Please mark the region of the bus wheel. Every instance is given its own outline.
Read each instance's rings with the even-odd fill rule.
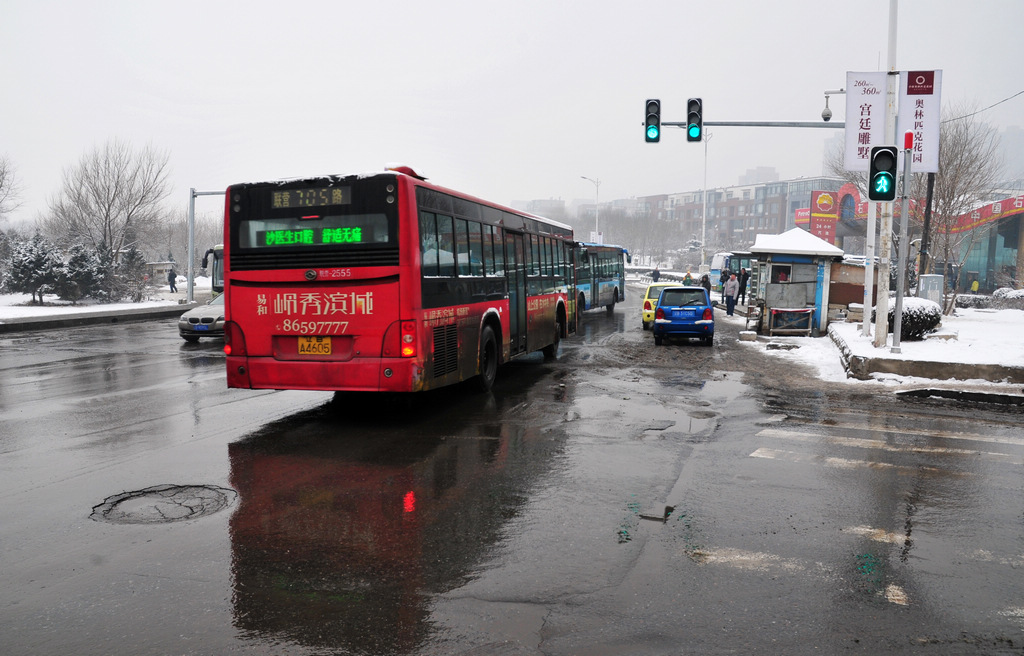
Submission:
[[[496,378],[499,357],[496,339],[493,330],[490,326],[485,326],[481,334],[480,341],[480,352],[479,359],[480,373],[478,377],[478,385],[483,392],[489,392],[492,388]]]
[[[616,305],[615,300],[614,301],[613,299],[609,305],[607,305],[607,315],[611,317],[614,313],[615,303]]]
[[[560,338],[563,327],[564,321],[560,315],[557,321],[556,320],[553,339],[553,343],[543,348],[542,351],[545,359],[553,359],[556,357],[560,341]]]

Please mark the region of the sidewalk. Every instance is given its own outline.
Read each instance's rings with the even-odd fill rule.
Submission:
[[[184,312],[209,300],[212,294],[208,288],[202,291],[194,291],[192,304],[186,302],[186,293],[182,291],[174,293],[152,289],[147,293],[147,300],[139,303],[91,304],[67,305],[47,300],[47,305],[28,305],[29,295],[10,295],[1,297],[7,304],[0,303],[0,334],[64,328],[87,325],[124,323],[181,316]]]

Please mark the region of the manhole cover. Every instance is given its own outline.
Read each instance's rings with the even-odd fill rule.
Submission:
[[[109,497],[102,503],[93,507],[91,518],[98,521],[128,524],[149,524],[173,522],[194,519],[215,513],[231,505],[238,496],[234,490],[207,485],[160,485],[137,491],[127,492]]]

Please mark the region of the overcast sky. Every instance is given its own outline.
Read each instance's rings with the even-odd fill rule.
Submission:
[[[24,190],[16,221],[33,219],[60,188],[63,170],[112,138],[126,140],[139,150],[149,144],[170,154],[173,205],[186,209],[189,189],[220,190],[235,182],[379,170],[392,161],[409,164],[434,182],[501,203],[540,198],[593,198],[595,186],[579,176],[599,179],[601,201],[702,188],[705,145],[688,143],[681,128],[666,128],[660,144],[643,142],[643,101],[660,97],[665,121],[684,121],[687,97],[703,97],[706,121],[820,120],[825,91],[845,86],[846,72],[886,69],[889,0],[763,0],[641,3],[616,0],[569,2],[556,0],[310,1],[193,2],[4,0],[0,18],[0,152],[10,160]],[[966,101],[980,109],[1024,90],[1019,38],[1024,12],[1022,0],[900,0],[896,67],[904,70],[943,69],[943,103]],[[837,133],[829,129],[710,128],[708,186],[734,185],[747,168],[775,167],[783,178],[820,175],[823,141]],[[984,113],[981,118],[999,128],[1024,125],[1024,95]],[[220,200],[199,198],[197,211],[219,212]],[[845,119],[844,97],[831,98],[835,122]]]

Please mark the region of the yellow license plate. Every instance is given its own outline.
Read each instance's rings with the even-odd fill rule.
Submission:
[[[298,336],[298,353],[301,355],[332,355],[332,342],[331,337],[316,337]]]

